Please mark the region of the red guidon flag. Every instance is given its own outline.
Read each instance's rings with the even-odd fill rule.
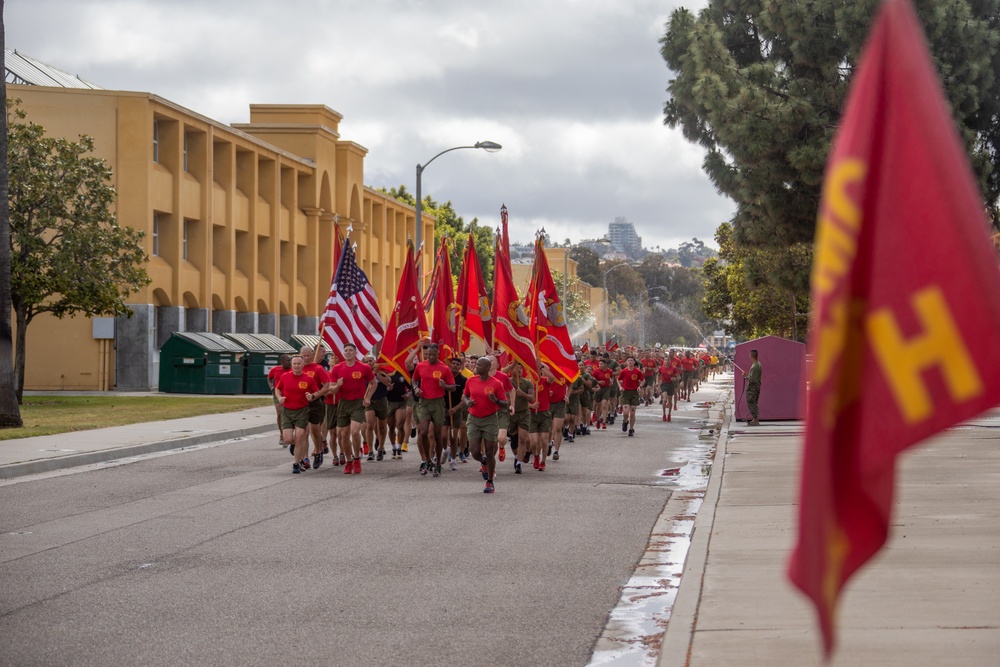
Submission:
[[[458,304],[461,335],[461,351],[469,350],[472,334],[483,340],[488,349],[493,349],[493,325],[489,300],[486,291],[486,287],[474,242],[474,235],[470,232],[463,259],[456,297]]]
[[[437,257],[436,278],[434,285],[434,292],[431,331],[431,340],[440,346],[440,359],[449,360],[458,350],[457,322],[458,306],[455,300],[455,293],[450,262],[450,251],[448,245],[448,237],[443,237]]]
[[[589,342],[590,341],[586,342],[582,345],[580,350],[581,354],[588,354],[590,350],[589,346]]]
[[[888,0],[883,3],[853,81],[841,124],[828,161],[819,216],[812,280],[811,363],[800,499],[798,540],[789,565],[789,577],[815,604],[827,655],[833,650],[838,597],[849,578],[882,547],[887,537],[894,491],[895,459],[900,452],[943,429],[1000,403],[1000,271],[987,234],[984,206],[909,0]]]
[[[424,311],[419,297],[413,247],[408,242],[406,260],[397,291],[396,301],[388,321],[385,335],[380,352],[380,363],[386,364],[399,371],[409,382],[410,376],[404,365],[409,354],[429,332]]]
[[[494,278],[494,343],[507,351],[512,359],[522,364],[526,376],[534,381],[538,381],[539,373],[529,321],[514,286],[509,261],[505,261],[501,253],[501,239],[498,234]]]
[[[553,281],[544,250],[543,239],[536,240],[532,281],[528,294],[529,317],[532,335],[538,357],[547,364],[553,372],[563,376],[570,384],[580,376],[579,365],[566,324],[563,308]]]

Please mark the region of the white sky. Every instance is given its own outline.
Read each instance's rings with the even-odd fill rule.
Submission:
[[[659,41],[671,11],[679,4],[700,9],[704,0],[498,0],[490,3],[437,0],[144,0],[6,0],[5,7],[6,45],[107,88],[151,92],[224,123],[248,122],[250,103],[323,103],[344,115],[340,136],[367,147],[366,185],[415,189],[415,167],[447,148],[488,140],[504,145],[501,152],[457,151],[437,159],[423,174],[423,191],[439,200],[451,200],[460,216],[496,226],[502,202],[509,208],[512,241],[529,241],[543,225],[554,241],[601,237],[617,215],[632,220],[646,247],[673,247],[696,236],[714,247],[714,229],[733,214],[733,203],[719,196],[700,167],[704,152],[661,123],[670,73],[659,54]]]

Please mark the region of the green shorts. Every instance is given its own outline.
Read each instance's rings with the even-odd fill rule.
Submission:
[[[395,401],[387,401],[387,407],[388,415],[392,415],[400,410],[405,410],[407,406],[405,398],[403,401],[393,402]]]
[[[337,419],[337,427],[342,428],[350,426],[351,422],[364,424],[366,420],[365,413],[365,408],[363,404],[363,399],[349,400],[341,399],[338,404]]]
[[[437,426],[444,426],[446,414],[444,398],[430,399],[422,398],[415,404],[414,413],[417,423],[430,421]]]
[[[683,373],[682,379],[685,381],[690,381],[694,379],[694,371],[688,371],[684,370]]]
[[[373,411],[378,420],[383,420],[387,419],[389,412],[389,405],[388,400],[384,397],[370,400],[370,404],[366,410],[366,411]]]
[[[499,412],[485,417],[477,417],[471,414],[468,416],[467,429],[468,440],[481,439],[491,442],[496,442],[498,437],[498,414],[504,411],[501,409]]]
[[[290,410],[286,408],[282,408],[281,421],[282,429],[291,429],[296,428],[307,429],[309,422],[310,409],[308,406],[303,408],[295,410]]]
[[[550,412],[553,419],[564,419],[566,415],[566,401],[561,401],[550,404]]]
[[[595,393],[595,401],[600,402],[606,400],[610,397],[610,387],[599,387]]]
[[[501,408],[497,414],[498,428],[504,430],[509,430],[510,415],[509,408]]]
[[[515,433],[518,429],[522,429],[528,432],[530,423],[530,414],[527,410],[520,412],[516,412],[512,415],[509,415],[508,430],[511,434]]]
[[[550,433],[552,426],[552,419],[551,412],[547,410],[545,411],[530,413],[530,420],[528,429],[529,433]]]
[[[570,398],[566,405],[567,405],[566,410],[567,415],[574,416],[579,414],[581,405],[581,401],[578,395],[574,398]]]
[[[594,402],[593,393],[589,392],[584,392],[580,398],[580,405],[584,408],[588,409],[592,409]]]
[[[415,406],[416,401],[414,395],[411,393],[407,393],[404,400],[406,407],[411,407]]]
[[[672,380],[671,382],[660,383],[660,388],[661,392],[669,396],[673,396],[675,392],[675,384]]]
[[[639,392],[636,388],[635,390],[623,390],[621,395],[622,405],[634,406],[638,406],[640,402]]]
[[[324,399],[320,398],[313,401],[309,404],[308,422],[311,424],[322,424],[324,421],[326,411]]]
[[[619,396],[620,392],[618,385],[615,383],[610,386],[610,391],[609,398],[616,398]]]
[[[460,428],[466,420],[468,413],[466,407],[461,407],[452,414],[449,414],[446,410],[446,424],[452,428]]]
[[[643,385],[645,387],[652,387],[654,383],[654,377],[655,376],[652,375],[648,376],[644,376],[644,380]]]

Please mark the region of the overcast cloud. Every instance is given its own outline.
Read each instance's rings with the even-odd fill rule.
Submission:
[[[733,203],[719,196],[700,168],[704,152],[661,123],[669,73],[657,51],[667,18],[677,4],[699,9],[703,0],[500,0],[487,3],[438,0],[289,0],[279,3],[256,0],[6,0],[6,45],[107,88],[151,92],[224,123],[248,122],[250,103],[322,103],[342,113],[341,137],[367,147],[366,185],[415,188],[415,167],[447,148],[489,139],[504,145],[501,152],[459,151],[443,157],[425,170],[422,189],[437,200],[451,200],[462,217],[497,226],[501,202],[509,206],[512,241],[528,241],[542,225],[555,241],[601,237],[617,215],[633,221],[646,246],[669,248],[695,236],[713,245],[714,228],[732,215]]]

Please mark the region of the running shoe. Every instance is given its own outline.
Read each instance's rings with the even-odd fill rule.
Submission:
[[[294,456],[294,452],[295,446],[294,444],[290,444],[289,446],[288,444],[288,450],[290,454],[290,455]]]
[[[483,493],[489,494],[493,494],[495,491],[494,483],[491,481],[487,481],[484,489]]]
[[[403,452],[408,452],[408,443],[403,443],[400,448],[400,451]]]
[[[462,464],[467,463],[467,458],[464,452],[463,452],[459,454],[459,459]]]
[[[488,471],[487,464],[483,463],[480,468],[480,472],[484,480],[488,480]]]
[[[352,474],[352,472],[355,461],[353,458],[351,461],[346,463],[344,466],[343,474]]]
[[[332,465],[336,467],[341,465],[341,463],[338,457],[334,456],[332,461]]]
[[[352,469],[353,474],[360,474],[361,472],[361,460],[359,459],[355,459],[354,462],[353,471]]]
[[[322,465],[322,455],[317,454],[313,456],[312,463],[312,468],[317,469]]]
[[[470,451],[468,445],[464,450],[464,454],[468,459],[470,456]]]
[[[340,464],[342,465],[346,465],[346,458],[345,456],[342,452],[339,457]]]
[[[618,411],[617,409],[618,414],[622,414],[623,412],[623,406],[618,406]]]
[[[324,445],[323,452],[322,452],[324,455],[329,453],[329,447],[328,445]]]
[[[665,415],[662,416],[662,421],[665,422],[669,421],[668,420],[667,416]]]
[[[628,434],[629,437],[633,437],[634,435],[634,429],[629,429]]]
[[[541,462],[538,467],[537,470],[540,471],[544,471],[546,470],[546,466],[545,462]]]
[[[505,452],[506,448],[505,446],[501,446],[499,447],[498,456],[498,460],[501,462],[505,461],[506,457],[506,453]]]
[[[539,470],[540,468],[540,461],[539,457],[533,457],[532,465],[534,469]]]
[[[564,425],[562,429],[562,433],[564,438],[570,437],[569,436],[569,427],[565,425]]]
[[[430,470],[430,463],[426,461],[422,461],[420,467],[420,471],[419,471],[422,476],[426,475]]]
[[[378,461],[382,461],[384,458],[384,450],[380,449],[377,454],[376,459]]]
[[[554,441],[550,440],[547,451],[547,456],[550,456],[552,453],[554,445]]]
[[[310,469],[310,463],[308,457],[301,459],[300,466],[304,469]]]
[[[367,461],[371,462],[375,460],[375,454],[374,450],[368,452]]]
[[[417,430],[414,426],[412,429],[411,427],[410,437],[416,437],[417,435]]]
[[[299,464],[293,463],[292,469],[292,473],[295,474],[300,474],[301,470]]]
[[[442,466],[439,464],[434,467],[433,477],[440,477],[442,473]]]
[[[622,427],[622,432],[626,432],[628,429],[628,420],[627,418],[623,420]]]
[[[514,463],[515,471],[514,469],[515,474],[522,474],[521,462],[519,461],[515,461]]]
[[[567,437],[566,441],[571,443],[575,442],[575,435],[571,435]]]
[[[557,450],[552,453],[552,458],[554,461],[558,461],[559,459],[559,451]]]
[[[369,445],[367,442],[363,442],[362,449],[362,454],[364,455],[368,455],[370,451]]]
[[[667,422],[671,422],[671,415],[667,415],[666,420]]]
[[[458,469],[458,465],[457,464],[456,459],[452,458],[449,460],[449,464],[450,470],[454,471]]]

